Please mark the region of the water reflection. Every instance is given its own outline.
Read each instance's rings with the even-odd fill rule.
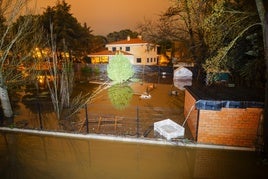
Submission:
[[[25,108],[31,110],[29,111],[36,114],[41,112],[44,113],[49,113],[53,112],[53,105],[50,99],[50,95],[48,89],[44,87],[38,86],[41,88],[37,89],[38,88],[34,85],[26,85],[22,87],[21,86],[21,90],[15,93],[18,95],[18,101],[16,101],[17,105],[20,106],[19,102],[20,103],[25,106]],[[15,110],[17,110],[16,107]]]
[[[127,107],[132,98],[133,92],[132,88],[130,86],[117,84],[112,86],[108,89],[108,95],[111,102],[113,106],[117,109],[123,110],[124,109]]]
[[[192,79],[174,79],[173,82],[174,86],[179,89],[181,90],[185,90],[185,86],[191,86],[192,84]]]
[[[267,166],[258,165],[256,154],[252,152],[202,149],[184,147],[156,145],[150,145],[134,143],[115,142],[111,141],[63,138],[24,134],[1,133],[0,138],[0,174],[1,178],[25,178],[29,179],[34,178],[67,178],[155,178],[153,179],[161,178],[170,179],[179,178],[263,178],[268,177]]]

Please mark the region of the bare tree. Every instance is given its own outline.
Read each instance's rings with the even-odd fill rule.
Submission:
[[[3,20],[1,25],[0,48],[0,95],[1,103],[3,110],[4,116],[9,118],[13,116],[13,111],[11,106],[8,92],[8,88],[12,83],[17,82],[23,80],[22,73],[18,72],[18,66],[24,64],[31,56],[30,50],[28,50],[32,48],[29,46],[34,46],[36,41],[38,41],[34,34],[36,26],[34,24],[34,16],[24,16],[27,18],[22,18],[19,23],[15,23],[19,16],[24,15],[30,12],[27,6],[28,0],[4,0],[0,2],[0,16]],[[26,38],[31,35],[30,39]],[[27,44],[25,40],[29,40]]]
[[[155,22],[146,20],[143,24],[139,24],[138,28],[143,37],[155,42],[161,45],[161,47],[165,46],[170,49],[174,52],[178,51],[175,44],[182,44],[188,49],[182,53],[186,54],[178,58],[185,60],[191,60],[195,62],[198,70],[202,70],[201,65],[206,57],[206,45],[204,41],[204,32],[202,28],[202,23],[206,14],[208,14],[211,8],[211,1],[189,0],[174,0],[171,6],[160,16],[159,20]]]
[[[47,84],[51,95],[51,98],[56,116],[58,120],[65,119],[69,118],[75,114],[86,104],[93,101],[100,92],[107,87],[107,84],[100,85],[95,91],[84,94],[81,93],[71,99],[74,86],[74,73],[73,64],[70,60],[67,55],[68,50],[65,51],[66,53],[62,55],[63,57],[60,62],[59,58],[58,60],[57,48],[55,39],[58,34],[53,34],[53,24],[51,24],[50,42],[51,54],[45,58],[46,63],[48,67],[49,71],[47,75],[54,77],[52,81],[47,80]]]
[[[50,81],[47,77],[47,83],[51,96],[51,98],[53,105],[55,113],[56,113],[57,119],[61,119],[61,115],[64,108],[69,108],[70,106],[70,99],[73,87],[74,72],[73,69],[72,62],[66,56],[64,52],[63,54],[63,58],[60,60],[65,60],[60,62],[58,58],[56,43],[55,44],[56,40],[55,41],[56,36],[53,32],[53,26],[51,23],[50,28],[51,28],[50,39],[50,48],[51,48],[49,56],[45,56],[45,61],[49,71],[47,75],[54,77],[52,78],[54,79]],[[50,59],[51,57],[52,61]]]

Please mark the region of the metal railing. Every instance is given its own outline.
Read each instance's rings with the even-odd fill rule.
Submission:
[[[28,107],[23,104],[19,104],[20,108],[16,109],[16,115],[15,115],[12,123],[5,122],[2,125],[6,127],[12,127],[28,129],[35,129],[49,131],[76,133],[80,133],[85,134],[89,133],[104,134],[108,134],[120,136],[152,137],[154,137],[153,124],[155,122],[169,118],[180,124],[182,124],[184,120],[183,109],[178,108],[152,107],[130,106],[123,110],[118,110],[109,105],[90,104],[81,109],[78,113],[70,118],[59,120],[57,120],[50,103],[41,102],[39,107],[37,106]]]

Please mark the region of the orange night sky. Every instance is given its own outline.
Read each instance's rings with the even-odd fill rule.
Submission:
[[[82,25],[85,21],[89,27],[90,26],[93,31],[93,35],[106,35],[111,32],[126,29],[136,30],[135,28],[137,23],[141,22],[145,19],[157,19],[159,14],[167,9],[171,4],[170,0],[66,0],[64,1],[71,5],[71,12],[78,20]],[[53,6],[58,0],[34,0],[37,4],[37,10],[40,14],[48,5]]]

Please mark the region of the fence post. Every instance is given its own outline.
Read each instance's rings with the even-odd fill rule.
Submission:
[[[86,122],[86,127],[87,133],[89,133],[89,129],[88,125],[89,121],[88,123],[88,117],[87,104],[85,104],[85,108]]]
[[[39,87],[38,83],[36,83],[37,91],[37,100],[38,114],[40,127],[41,131],[43,128],[42,120],[41,109],[39,95]]]
[[[136,134],[138,139],[139,137],[139,108],[137,105],[136,109],[136,113],[137,117],[136,120],[136,126],[137,124],[136,129]]]

